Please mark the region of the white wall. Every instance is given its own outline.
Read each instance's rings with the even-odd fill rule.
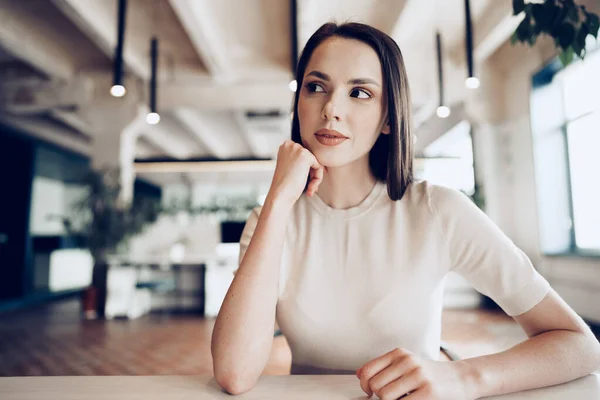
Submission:
[[[32,235],[60,235],[64,234],[64,228],[59,219],[48,219],[52,215],[64,215],[66,209],[65,204],[66,193],[63,181],[53,180],[45,177],[37,176],[33,180],[32,201],[30,220],[30,231]]]
[[[476,144],[480,157],[480,167],[486,192],[487,212],[518,246],[526,252],[540,272],[547,278],[558,293],[582,316],[590,321],[600,323],[600,307],[592,306],[600,303],[600,258],[562,257],[548,257],[541,254],[539,242],[537,202],[534,173],[532,138],[529,101],[531,90],[531,76],[555,56],[553,44],[546,40],[532,49],[522,46],[514,47],[508,43],[492,56],[487,66],[497,84],[488,89],[482,84],[482,91],[487,90],[488,107],[496,108],[496,115],[481,123]],[[489,98],[499,99],[500,104],[494,103]]]
[[[70,218],[75,230],[81,229],[82,225],[82,216],[74,214],[72,205],[83,197],[85,193],[85,187],[80,185],[67,184],[60,180],[56,180],[41,176],[36,176],[33,181],[32,196],[32,202],[30,218],[30,231],[32,235],[62,235],[66,234],[63,223],[55,216],[64,216]]]

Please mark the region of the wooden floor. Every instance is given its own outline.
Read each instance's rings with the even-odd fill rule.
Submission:
[[[212,361],[210,351],[210,341],[214,320],[190,316],[148,315],[135,320],[85,321],[80,318],[78,300],[69,300],[9,314],[0,314],[0,376],[61,375],[177,375],[212,374]],[[500,313],[472,310],[445,310],[443,317],[443,340],[449,344],[454,352],[464,358],[503,350],[523,340],[525,336],[512,319]],[[279,337],[274,340],[272,352],[265,374],[289,374],[291,354],[284,337]]]

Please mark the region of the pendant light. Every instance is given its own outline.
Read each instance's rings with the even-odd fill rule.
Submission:
[[[292,92],[296,92],[297,89],[296,72],[298,60],[298,39],[297,16],[297,0],[290,0],[290,29],[291,27],[290,37],[291,59],[290,57],[291,64],[291,68],[293,79],[289,84],[289,88]]]
[[[113,84],[110,90],[111,95],[115,97],[123,97],[126,92],[125,86],[123,84],[123,53],[127,4],[127,0],[119,0],[118,4],[117,45],[115,51],[113,70]]]
[[[445,104],[444,97],[443,69],[442,50],[441,35],[439,31],[436,34],[436,49],[437,55],[438,77],[438,84],[439,104],[436,113],[439,118],[447,118],[451,112],[449,107]]]
[[[470,0],[465,0],[465,18],[466,38],[465,36],[466,52],[468,73],[468,77],[465,82],[466,87],[470,89],[475,89],[479,87],[480,83],[479,79],[475,76],[474,72],[473,53],[473,33],[471,16],[470,7]]]
[[[158,124],[160,121],[160,116],[157,111],[156,103],[157,87],[157,71],[158,49],[158,40],[155,36],[151,40],[150,52],[151,68],[151,76],[149,86],[149,105],[150,111],[147,116],[147,122],[150,124]]]
[[[153,24],[154,34],[150,42],[150,52],[151,74],[149,82],[149,112],[146,117],[147,123],[154,125],[160,123],[160,116],[157,110],[156,102],[157,92],[157,80],[158,48],[158,40],[156,32],[158,25],[157,11],[158,12],[156,1],[153,4]]]

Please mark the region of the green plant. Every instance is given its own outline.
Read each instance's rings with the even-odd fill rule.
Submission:
[[[77,218],[83,220],[83,228],[82,232],[85,238],[87,246],[96,260],[104,260],[107,254],[116,252],[119,247],[127,243],[130,238],[143,230],[146,225],[155,221],[161,209],[159,202],[145,198],[134,198],[130,204],[124,203],[120,198],[121,187],[120,180],[120,170],[115,169],[92,170],[85,177],[83,183],[86,188],[85,194],[74,204],[72,210]]]
[[[513,11],[515,16],[524,13],[524,17],[511,38],[512,45],[518,42],[527,43],[532,47],[540,35],[545,34],[550,36],[554,39],[556,47],[560,49],[559,57],[563,65],[569,64],[573,59],[575,55],[584,60],[586,52],[585,46],[587,36],[591,35],[597,39],[600,23],[598,15],[588,11],[585,6],[575,4],[574,0],[547,0],[537,3],[527,3],[523,0],[513,0]]]
[[[91,318],[103,317],[106,295],[106,288],[108,268],[107,256],[114,253],[133,236],[142,231],[144,227],[156,220],[158,215],[161,210],[160,201],[135,197],[131,203],[125,203],[121,199],[120,169],[114,169],[92,170],[84,176],[80,184],[85,187],[84,195],[73,204],[67,216],[60,216],[68,234],[81,234],[84,239],[84,244],[91,252],[94,262],[91,287],[84,292],[84,302],[85,315]]]

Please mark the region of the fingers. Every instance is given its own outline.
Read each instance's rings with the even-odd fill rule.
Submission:
[[[392,382],[403,378],[405,374],[410,374],[410,371],[414,369],[415,365],[408,360],[396,360],[389,366],[369,380],[368,384],[371,391],[378,395],[382,389]]]
[[[318,161],[315,156],[312,153],[308,152],[310,153],[312,157],[312,161],[311,168],[317,170],[324,168]]]
[[[398,348],[370,361],[361,367],[357,373],[357,375],[360,380],[361,387],[370,397],[373,393],[369,384],[370,380],[393,363],[402,364],[409,354],[408,352]]]
[[[359,377],[360,381],[360,385],[362,389],[367,395],[372,396],[373,392],[370,385],[370,380],[376,375],[391,365],[392,359],[388,357],[383,356],[372,361],[361,368]]]
[[[307,196],[313,196],[317,191],[319,186],[323,179],[324,171],[324,166],[320,164],[314,155],[308,149],[303,149],[304,153],[307,157],[310,163],[310,168],[309,175],[310,179],[307,188]]]
[[[381,388],[372,391],[382,400],[391,400],[400,398],[416,391],[419,389],[424,379],[423,374],[420,368],[416,368],[411,371],[400,376],[396,379],[390,382]],[[413,397],[407,396],[410,400]]]
[[[280,147],[280,153],[283,151],[291,151],[308,163],[310,180],[307,186],[306,194],[309,196],[313,196],[317,191],[323,179],[325,167],[319,163],[317,159],[312,152],[299,144],[290,140],[286,140]]]
[[[322,167],[315,169],[311,168],[310,175],[311,178],[308,185],[307,190],[307,195],[312,196],[317,192],[318,188],[321,183],[323,179],[324,173],[324,167]]]
[[[370,397],[374,394],[373,393],[369,386],[369,381],[361,378],[360,381],[360,385],[362,390]]]

